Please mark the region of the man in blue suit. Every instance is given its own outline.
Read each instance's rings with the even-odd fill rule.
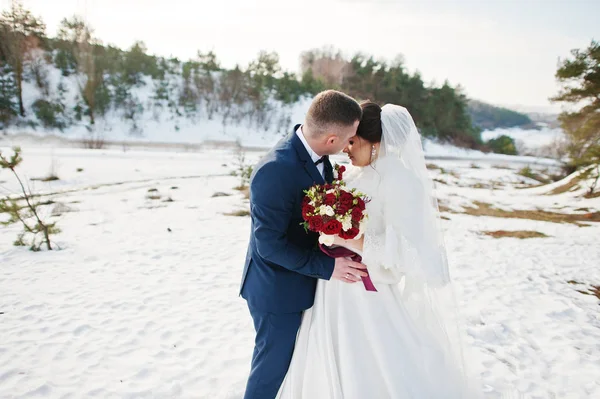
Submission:
[[[328,156],[340,152],[356,132],[362,113],[360,106],[355,100],[341,92],[330,90],[317,95],[310,106],[303,125],[297,125],[288,137],[279,142],[255,167],[250,185],[251,234],[242,280],[241,294],[247,301],[256,331],[255,347],[244,399],[270,399],[275,398],[289,367],[303,311],[313,306],[317,279],[328,280],[334,278],[349,283],[360,281],[360,277],[366,275],[364,265],[341,258],[333,259],[320,252],[317,245],[318,235],[303,229],[301,212],[303,191],[313,185],[333,181],[333,171]]]

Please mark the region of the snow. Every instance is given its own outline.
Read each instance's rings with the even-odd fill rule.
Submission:
[[[502,163],[509,163],[532,164],[552,166],[558,166],[559,162],[553,159],[529,156],[514,156],[492,153],[485,153],[480,151],[464,148],[456,147],[447,143],[441,143],[426,139],[424,141],[424,151],[427,158],[432,159],[470,159],[474,161],[478,161]]]
[[[41,145],[25,145],[20,173],[28,178],[45,176],[53,164],[60,181],[34,184],[34,190],[67,207],[58,222],[62,232],[56,238],[61,250],[37,253],[11,246],[20,228],[15,225],[0,228],[0,398],[241,398],[253,347],[253,328],[245,302],[237,296],[249,232],[249,218],[224,215],[249,206],[241,194],[232,188],[240,183],[231,173],[235,155],[228,149],[187,152],[106,149],[99,151]],[[496,398],[506,390],[518,391],[529,399],[600,397],[600,322],[597,297],[577,292],[600,283],[599,223],[587,223],[588,227],[528,220],[481,217],[445,212],[443,226],[468,346],[467,361],[480,376],[487,398]],[[458,211],[480,200],[503,209],[542,209],[575,214],[579,208],[600,211],[600,198],[584,199],[578,191],[546,196],[548,188],[517,189],[520,184],[533,182],[516,174],[522,163],[492,160],[470,158],[434,161],[441,169],[432,170],[441,204]],[[491,230],[535,230],[550,237],[521,240],[514,238],[495,239],[480,233]],[[17,192],[13,178],[4,170],[0,174],[1,194]],[[250,152],[249,162],[256,161],[262,152]],[[226,192],[232,196],[212,198],[214,192]],[[49,205],[43,212],[49,216],[56,205]],[[159,195],[161,199],[148,199],[149,194]]]
[[[514,139],[520,152],[533,153],[535,154],[546,147],[551,145],[558,140],[562,140],[565,136],[563,131],[558,128],[551,128],[544,126],[539,129],[527,129],[527,130],[518,128],[496,129],[482,132],[482,140],[487,141],[505,135]]]
[[[310,104],[311,99],[305,97],[290,106],[274,100],[269,100],[265,106],[269,109],[264,122],[259,124],[244,117],[239,121],[233,121],[221,111],[209,114],[206,104],[199,105],[196,114],[187,114],[183,107],[178,106],[176,111],[168,106],[168,101],[155,99],[155,89],[159,82],[145,75],[140,85],[131,88],[130,97],[144,109],[134,114],[133,118],[125,116],[129,111],[126,105],[114,106],[103,116],[96,116],[96,123],[93,128],[95,134],[110,142],[161,143],[197,144],[209,141],[242,142],[245,146],[266,148],[271,146],[285,134],[291,123],[304,120],[304,116]],[[50,135],[55,136],[62,141],[83,139],[90,136],[90,127],[85,116],[84,121],[75,121],[74,107],[81,102],[80,88],[85,82],[85,77],[77,74],[66,77],[54,66],[42,63],[51,96],[45,96],[32,80],[23,81],[23,100],[27,114],[19,125],[14,124],[4,129],[3,134],[14,136],[29,134],[41,137]],[[39,98],[55,102],[62,102],[73,123],[63,131],[43,128],[33,109],[33,105]],[[184,84],[180,75],[166,75],[169,87],[178,87]],[[60,99],[58,89],[59,83],[64,89],[64,98]],[[36,128],[29,127],[28,123],[36,124]]]

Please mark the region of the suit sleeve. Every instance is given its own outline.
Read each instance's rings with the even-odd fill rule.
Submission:
[[[289,242],[287,235],[287,231],[293,215],[295,198],[298,190],[293,183],[293,173],[286,173],[285,168],[275,163],[269,163],[264,165],[258,170],[253,178],[250,189],[251,209],[251,215],[253,219],[254,235],[259,256],[268,261],[295,272],[311,277],[329,280],[334,270],[334,260],[318,250],[310,250],[299,247]]]

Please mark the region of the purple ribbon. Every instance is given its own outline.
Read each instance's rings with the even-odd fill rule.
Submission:
[[[362,257],[356,253],[349,249],[341,246],[333,247],[328,247],[322,244],[319,244],[320,250],[327,255],[333,258],[347,257],[356,262],[362,262]],[[364,286],[367,291],[377,292],[377,291],[372,281],[368,275],[361,278]]]

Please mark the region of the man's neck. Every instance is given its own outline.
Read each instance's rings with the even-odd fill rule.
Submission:
[[[303,136],[305,138],[306,142],[313,151],[314,152],[321,157],[322,156],[326,154],[322,154],[318,149],[318,146],[314,145],[316,144],[311,133],[306,127],[306,125],[301,125],[300,128],[300,132]]]

